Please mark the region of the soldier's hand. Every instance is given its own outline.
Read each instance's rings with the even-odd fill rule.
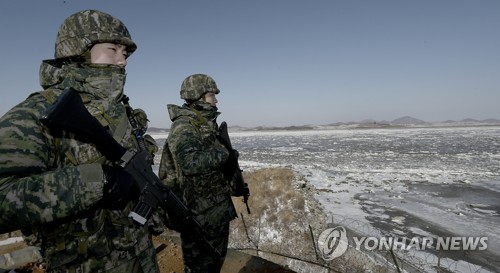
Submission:
[[[124,208],[129,201],[136,200],[139,196],[139,191],[133,178],[130,174],[123,170],[123,168],[113,166],[103,165],[103,169],[105,178],[104,192],[104,196],[102,202],[104,208],[116,210],[120,210]]]

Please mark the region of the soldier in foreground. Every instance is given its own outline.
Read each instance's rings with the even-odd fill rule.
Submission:
[[[220,272],[227,252],[230,221],[236,217],[235,209],[231,199],[231,189],[221,169],[228,159],[230,153],[218,139],[218,127],[216,119],[218,115],[216,94],[220,92],[214,80],[209,76],[202,74],[196,74],[187,77],[182,83],[180,95],[187,102],[182,106],[168,105],[169,114],[172,121],[168,137],[163,150],[159,171],[159,176],[183,201],[206,231],[205,237],[217,250],[220,255],[214,255],[196,239],[200,235],[183,231],[180,227],[185,272]]]
[[[144,113],[131,109],[123,92],[127,59],[137,48],[124,24],[114,16],[95,10],[85,10],[71,15],[63,22],[57,35],[55,47],[55,59],[43,61],[40,68],[40,82],[44,90],[31,95],[4,115],[0,120],[0,233],[21,229],[28,244],[40,247],[50,272],[159,272],[155,251],[151,239],[151,232],[147,225],[137,225],[127,217],[137,198],[138,192],[133,178],[120,167],[107,160],[95,146],[76,134],[61,129],[45,127],[40,121],[45,112],[65,89],[71,87],[77,90],[87,109],[120,144],[128,148],[138,148],[140,137],[135,137],[136,132],[143,137],[146,127]],[[156,144],[150,141],[146,143],[153,151]],[[131,126],[136,123],[138,128]]]

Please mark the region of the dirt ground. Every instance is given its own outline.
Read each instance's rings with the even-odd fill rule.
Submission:
[[[234,250],[229,250],[224,264],[221,273],[249,273],[253,272],[270,273],[295,273],[293,271],[271,262],[258,257]],[[157,257],[161,273],[183,273],[183,267],[182,252],[180,244],[180,238],[175,235],[162,236],[154,237],[153,240],[158,252]],[[33,263],[17,269],[15,272],[26,273],[41,273],[45,272],[40,266],[39,264]],[[8,253],[23,248],[27,246],[24,242],[19,242],[0,247],[0,254]],[[3,272],[0,268],[0,272]]]
[[[224,264],[221,273],[249,273],[253,272],[268,273],[293,273],[295,272],[279,265],[258,257],[234,250],[229,250]],[[180,244],[180,238],[173,236],[165,237],[167,236],[160,236],[153,239],[155,246],[160,246],[160,249],[164,247],[157,255],[161,273],[179,273],[183,272],[182,250]]]

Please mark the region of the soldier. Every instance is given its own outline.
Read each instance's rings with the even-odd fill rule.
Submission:
[[[180,95],[187,102],[181,107],[174,105],[168,105],[169,114],[172,121],[168,137],[163,150],[159,171],[159,177],[178,194],[193,213],[195,217],[205,229],[207,239],[222,255],[215,258],[196,238],[200,235],[181,231],[182,246],[185,272],[220,272],[227,250],[230,221],[237,216],[230,196],[231,189],[221,170],[221,168],[228,158],[229,152],[217,139],[218,127],[216,120],[218,115],[216,94],[220,92],[214,80],[209,76],[202,74],[196,74],[187,77],[182,83]]]
[[[126,148],[137,147],[137,140],[132,135],[131,121],[126,113],[129,106],[122,103],[127,59],[137,48],[124,24],[114,16],[95,10],[84,10],[68,17],[60,27],[55,44],[55,59],[43,61],[40,68],[40,81],[44,90],[31,95],[4,115],[0,120],[0,233],[21,229],[28,243],[40,247],[45,259],[49,272],[159,272],[150,229],[135,224],[127,217],[137,197],[137,189],[132,177],[120,167],[116,167],[104,157],[94,146],[77,135],[61,130],[54,130],[43,125],[39,119],[62,92],[64,88],[71,87],[78,90],[87,110]],[[138,119],[139,126],[144,127],[145,112],[131,110],[142,117]],[[154,152],[154,142],[147,141],[149,145]]]

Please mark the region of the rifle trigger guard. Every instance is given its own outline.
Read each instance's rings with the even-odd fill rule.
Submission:
[[[135,156],[136,152],[135,150],[127,150],[122,156],[117,163],[119,165],[124,168],[131,160],[134,156]]]

